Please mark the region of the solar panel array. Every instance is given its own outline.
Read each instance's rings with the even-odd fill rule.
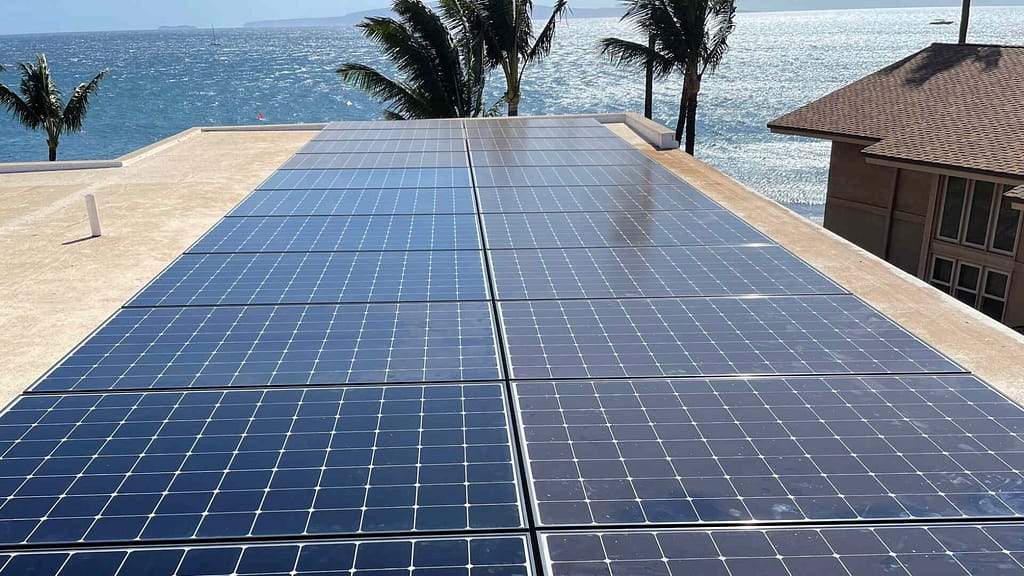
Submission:
[[[361,575],[787,574],[1024,574],[1024,492],[1024,411],[1010,401],[590,118],[333,122],[0,416],[0,575]]]

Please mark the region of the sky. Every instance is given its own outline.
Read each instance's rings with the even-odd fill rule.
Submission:
[[[385,6],[388,0],[34,0],[30,1],[0,0],[0,34],[136,29],[151,29],[166,25],[182,25],[232,27],[256,20],[339,16],[351,12]],[[930,6],[959,4],[959,0],[736,0],[740,10],[762,10],[904,6]],[[615,0],[571,0],[569,5],[583,7],[615,6],[620,3]],[[1024,0],[975,0],[977,4],[1024,4]]]

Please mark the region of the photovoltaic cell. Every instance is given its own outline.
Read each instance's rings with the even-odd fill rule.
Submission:
[[[133,307],[221,305],[409,302],[465,300],[487,300],[489,296],[484,276],[482,254],[475,251],[421,251],[414,252],[275,253],[183,255],[128,304]]]
[[[577,138],[606,138],[615,134],[602,125],[582,126],[511,126],[498,123],[489,124],[485,123],[476,124],[469,123],[466,127],[466,133],[470,139],[483,138],[541,138],[554,139]]]
[[[186,252],[191,253],[294,252],[361,251],[388,250],[437,250],[480,249],[479,227],[473,215],[397,215],[392,216],[336,216],[227,218],[221,221]]]
[[[429,189],[362,189],[341,191],[333,190],[289,190],[255,191],[230,213],[227,217],[268,216],[295,216],[441,214],[475,214],[473,189],[463,188]]]
[[[478,192],[482,213],[560,212],[606,212],[721,209],[721,206],[694,188],[684,183],[672,185],[631,185],[540,187],[510,187],[480,188]]]
[[[449,127],[425,128],[414,128],[394,127],[366,130],[324,130],[314,137],[313,141],[330,141],[334,140],[351,141],[415,140],[426,140],[449,139],[462,140],[465,135],[461,126],[451,126]]]
[[[722,576],[745,575],[770,576],[991,576],[1024,576],[1024,523],[973,524],[954,523],[910,526],[872,526],[841,528],[792,528],[733,530],[669,530],[545,534],[541,542],[545,563],[545,573],[554,576],[610,576],[622,574],[642,574],[654,576]]]
[[[604,166],[627,165],[641,165],[652,162],[646,155],[639,151],[635,150],[573,150],[537,151],[530,150],[524,151],[481,151],[472,153],[472,161],[474,166]]]
[[[971,376],[909,376],[901,377],[853,377],[516,383],[515,389],[527,459],[540,523],[547,526],[563,525],[775,521],[822,521],[1018,516],[1024,511],[1024,411]]]
[[[473,166],[477,187],[589,186],[644,184],[679,184],[680,180],[673,174],[652,161],[643,165],[613,166],[570,166],[548,167],[497,166],[489,167]],[[456,187],[462,184],[449,184]],[[270,188],[265,184],[262,188]]]
[[[493,249],[523,248],[631,247],[699,245],[708,246],[771,243],[771,240],[731,213],[723,210],[700,210],[696,211],[643,211],[621,212],[496,214],[483,214],[487,247]]]
[[[467,187],[471,186],[469,170],[465,168],[409,168],[407,169],[336,169],[280,170],[271,175],[264,183],[259,186],[258,190],[331,189],[340,190],[370,188],[438,188]]]
[[[607,137],[597,138],[549,138],[535,137],[493,138],[470,138],[467,142],[469,148],[472,152],[494,150],[551,150],[555,151],[566,150],[620,150],[624,151],[633,150],[634,146],[613,134]]]
[[[535,116],[529,117],[519,116],[518,117],[484,118],[465,119],[465,124],[469,130],[486,130],[494,126],[524,128],[561,127],[597,127],[602,125],[596,118],[580,117],[556,116]]]
[[[445,385],[46,396],[22,397],[0,420],[4,452],[0,464],[0,477],[5,497],[0,509],[3,526],[0,543],[58,543],[291,536],[311,534],[504,529],[522,526],[502,385],[498,383],[458,386]]]
[[[376,141],[364,140],[313,140],[299,150],[298,154],[353,153],[371,154],[388,153],[443,152],[462,152],[466,150],[466,141],[459,139],[443,139],[433,140],[417,139],[415,140],[380,140]]]
[[[36,392],[168,388],[493,380],[501,377],[489,304],[484,302],[457,303],[230,307],[155,308],[122,310],[32,388]]]
[[[780,246],[745,246],[741,247],[673,247],[518,250],[494,250],[490,255],[497,298],[502,300],[529,299],[603,298],[689,296],[840,294],[847,292]]]
[[[529,560],[530,552],[525,538],[520,536],[473,536],[440,538],[336,540],[261,544],[172,547],[107,548],[94,550],[64,550],[8,554],[0,554],[0,576],[139,576],[362,576],[435,575],[486,576],[529,576],[534,573]]]
[[[413,120],[406,120],[399,123],[382,122],[377,120],[363,121],[336,121],[328,123],[323,131],[348,131],[357,130],[386,131],[406,129],[431,130],[449,130],[461,128],[464,122],[460,119],[415,119]]]
[[[336,169],[399,169],[424,168],[468,167],[469,161],[465,150],[458,152],[412,152],[371,154],[357,153],[323,154],[303,154],[294,156],[282,165],[281,170]]]
[[[536,301],[500,302],[499,311],[513,378],[575,378],[817,374],[963,372],[961,368],[852,295],[786,297]]]

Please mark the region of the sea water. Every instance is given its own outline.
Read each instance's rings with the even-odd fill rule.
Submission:
[[[100,159],[116,157],[195,125],[228,125],[266,123],[320,122],[327,120],[380,118],[381,107],[358,90],[341,84],[333,70],[343,62],[361,62],[388,68],[376,50],[354,29],[218,29],[216,46],[208,30],[183,30],[0,36],[0,61],[9,67],[45,51],[59,85],[67,92],[105,67],[111,71],[93,102],[84,133],[63,137],[59,153],[62,159]],[[741,13],[722,67],[705,80],[699,107],[697,155],[752,188],[808,216],[819,218],[826,190],[829,144],[819,140],[770,134],[765,125],[770,120],[933,43],[956,41],[957,27],[928,25],[933,18],[957,19],[957,7],[915,9]],[[634,71],[617,69],[598,56],[597,39],[608,36],[631,37],[630,28],[614,19],[571,19],[560,25],[551,57],[527,70],[521,112],[528,115],[642,110],[643,78]],[[1024,44],[1024,7],[978,7],[973,11],[971,42]],[[26,131],[0,110],[0,162],[46,160],[45,135]],[[656,85],[656,120],[673,127],[678,109],[680,79],[675,76]],[[502,93],[502,79],[495,77],[488,90],[491,102]],[[13,88],[19,78],[9,69],[0,80]]]

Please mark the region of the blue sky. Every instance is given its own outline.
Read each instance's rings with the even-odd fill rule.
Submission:
[[[239,26],[251,20],[334,16],[386,5],[386,0],[82,0],[0,0],[0,34],[96,30],[145,29],[168,25],[188,24],[203,27],[213,25],[220,27]],[[957,4],[959,0],[737,0],[741,10],[921,5],[928,6]],[[570,4],[578,7],[616,6],[617,0],[571,0]],[[1024,0],[988,0],[977,4],[1024,4]]]

